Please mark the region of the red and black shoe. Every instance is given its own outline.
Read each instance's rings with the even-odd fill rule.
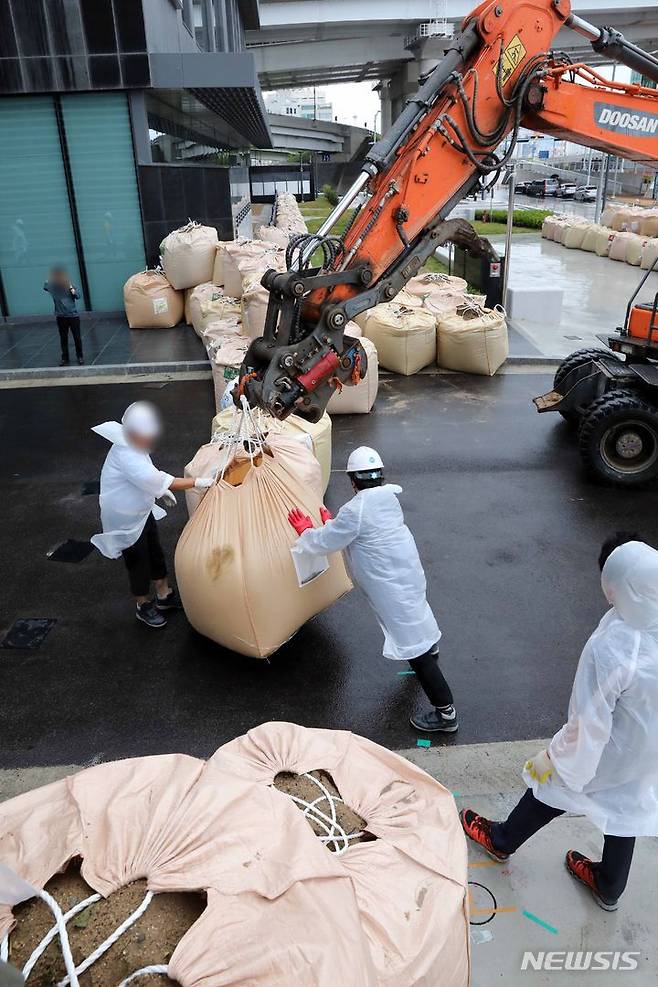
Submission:
[[[597,904],[603,909],[610,912],[617,911],[619,903],[618,899],[614,900],[604,898],[600,893],[597,886],[595,866],[594,862],[577,851],[571,850],[566,853],[565,863],[569,873],[589,890]]]
[[[494,859],[498,861],[505,861],[509,858],[509,854],[505,854],[496,850],[493,844],[491,836],[491,831],[492,821],[487,819],[470,809],[463,809],[460,814],[460,818],[465,834],[489,854]]]

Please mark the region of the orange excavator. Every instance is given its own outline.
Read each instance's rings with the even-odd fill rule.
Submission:
[[[365,374],[368,360],[359,340],[344,333],[347,322],[372,306],[393,299],[440,245],[452,242],[474,253],[489,253],[492,249],[464,219],[446,219],[456,204],[472,192],[495,183],[506,163],[512,159],[521,126],[651,165],[658,163],[658,90],[613,82],[552,47],[561,29],[572,29],[584,37],[601,57],[625,65],[658,83],[658,60],[631,43],[613,29],[593,26],[572,13],[570,0],[485,0],[467,17],[442,58],[386,134],[369,150],[358,178],[317,232],[292,239],[287,252],[287,272],[268,271],[261,282],[271,292],[263,336],[253,341],[244,360],[236,395],[282,419],[293,412],[315,422],[320,418],[334,389],[357,383]],[[355,213],[342,237],[331,232],[347,210],[356,206]]]

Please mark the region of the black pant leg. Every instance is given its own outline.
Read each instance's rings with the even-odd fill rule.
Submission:
[[[601,895],[605,898],[612,900],[618,899],[626,888],[633,856],[635,844],[635,837],[620,837],[605,835],[602,859],[596,867],[597,884]]]
[[[147,538],[150,578],[153,580],[159,580],[164,579],[167,575],[167,569],[166,562],[163,550],[161,546],[157,524],[151,513],[147,522],[145,529]]]
[[[450,688],[439,667],[437,655],[427,652],[419,657],[409,660],[409,664],[415,673],[421,685],[431,704],[436,707],[445,707],[453,704],[453,696]]]
[[[68,321],[66,317],[62,316],[58,316],[56,319],[60,341],[62,358],[68,360],[69,358],[68,335]]]
[[[491,835],[495,848],[503,853],[513,853],[534,834],[546,825],[553,819],[563,814],[563,810],[556,809],[543,803],[536,799],[531,789],[528,789],[505,822],[494,823],[491,830]]]
[[[145,597],[149,595],[151,580],[147,523],[139,538],[132,546],[123,550],[122,554],[128,573],[130,587],[132,594],[136,597]]]
[[[69,322],[70,329],[73,336],[77,358],[82,358],[83,354],[81,335],[80,318],[75,316],[74,317],[70,317]]]

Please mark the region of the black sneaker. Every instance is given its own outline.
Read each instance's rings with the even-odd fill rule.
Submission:
[[[155,605],[158,611],[182,610],[183,606],[179,596],[176,590],[171,590],[166,598],[160,598],[156,595],[153,602]]]
[[[410,718],[410,722],[413,727],[419,731],[425,733],[453,733],[457,731],[459,727],[454,707],[452,707],[452,713],[446,713],[436,708],[424,713],[413,714]]]
[[[70,364],[70,360],[66,357],[62,357],[60,360],[59,365],[60,367],[67,366]]]
[[[153,601],[149,601],[143,604],[137,604],[136,614],[136,618],[150,627],[155,628],[160,628],[166,625],[167,621],[158,610]]]
[[[85,362],[83,356],[79,356],[78,355],[77,360],[78,365],[84,365]]]

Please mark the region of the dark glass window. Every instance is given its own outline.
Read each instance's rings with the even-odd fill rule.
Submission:
[[[50,58],[40,58],[27,58],[23,60],[23,68],[28,91],[39,93],[40,92],[47,92],[55,88],[55,83],[54,60]]]
[[[11,14],[11,10],[9,0],[0,0],[0,58],[15,57],[18,53]]]
[[[150,71],[148,57],[146,54],[134,54],[130,55],[122,55],[121,58],[123,85],[128,88],[145,88],[150,86]]]
[[[125,52],[143,52],[147,51],[142,6],[135,0],[114,0],[114,9],[119,46],[119,50]]]
[[[116,52],[117,48],[111,0],[80,0],[84,29],[89,54],[99,54]]]
[[[19,51],[22,56],[34,56],[45,55],[49,54],[46,20],[42,0],[33,0],[29,3],[14,0],[12,7]]]
[[[92,88],[97,89],[120,87],[121,83],[120,75],[119,60],[117,56],[91,56],[89,59],[90,79]]]
[[[62,56],[54,59],[59,79],[59,88],[63,90],[80,89],[88,89],[90,85],[89,71],[86,57],[81,56],[73,57],[66,57]]]
[[[78,0],[45,0],[45,7],[49,24],[52,50],[53,54],[68,55],[85,55],[86,53],[80,10]]]
[[[0,91],[4,94],[22,92],[23,88],[21,69],[21,64],[19,59],[0,58]]]

